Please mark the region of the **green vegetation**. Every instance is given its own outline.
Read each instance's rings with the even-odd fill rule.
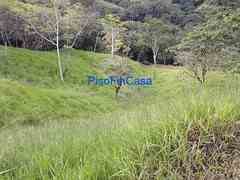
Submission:
[[[1,98],[0,103],[1,107],[0,111],[1,115],[0,121],[2,126],[18,123],[40,123],[43,121],[58,119],[74,119],[80,116],[86,117],[94,113],[102,113],[111,112],[119,106],[125,107],[121,100],[118,102],[114,100],[114,87],[102,87],[88,86],[88,75],[96,75],[100,77],[104,77],[111,72],[111,65],[108,64],[109,55],[88,53],[83,51],[69,50],[63,52],[65,79],[64,85],[58,78],[57,73],[56,54],[53,52],[46,52],[32,51],[23,49],[7,48],[7,56],[1,57],[0,76],[1,76],[0,85]],[[134,73],[141,75],[145,71],[138,63],[129,62],[130,70]],[[126,97],[135,94],[136,89],[126,89],[123,92]],[[5,51],[2,46],[0,51]]]
[[[1,0],[0,5],[0,180],[148,180],[231,180],[240,179],[240,110],[240,8],[239,0],[96,0]],[[148,87],[134,87],[118,85],[98,86],[88,84],[88,76],[96,75],[98,79],[114,75],[118,76],[151,77],[154,85]],[[176,66],[166,66],[171,64]]]
[[[182,68],[168,69],[149,67],[145,69],[134,63],[135,72],[139,73],[143,72],[153,74],[155,79],[153,87],[141,90],[123,90],[130,93],[130,97],[115,101],[113,91],[105,87],[97,88],[86,86],[84,79],[88,73],[104,74],[101,64],[108,55],[87,53],[82,51],[76,51],[65,52],[65,56],[69,57],[68,65],[72,66],[70,75],[66,74],[66,85],[60,86],[61,81],[47,75],[57,67],[54,63],[55,54],[51,52],[35,52],[27,50],[10,48],[7,60],[2,60],[1,76],[8,79],[2,79],[0,87],[1,97],[1,121],[3,125],[12,125],[7,128],[2,128],[0,134],[0,175],[0,179],[75,179],[100,179],[144,179],[185,179],[189,176],[193,178],[226,173],[225,165],[218,162],[228,160],[229,166],[234,166],[234,162],[226,157],[235,154],[230,150],[221,149],[221,145],[228,142],[229,146],[238,142],[234,133],[238,132],[236,123],[240,116],[239,81],[231,76],[215,72],[209,74],[208,80],[204,87],[182,75]],[[211,147],[219,148],[221,152],[206,154],[206,144],[210,142]],[[212,138],[218,139],[220,144],[215,143]],[[209,174],[205,172],[206,162]],[[131,91],[138,92],[134,97]],[[13,68],[6,69],[7,64]],[[230,173],[226,175],[231,176],[235,172]],[[208,158],[214,159],[209,163]],[[133,98],[138,96],[137,100]],[[89,114],[89,116],[80,116]],[[45,69],[40,66],[44,65]],[[27,61],[31,61],[31,65]]]

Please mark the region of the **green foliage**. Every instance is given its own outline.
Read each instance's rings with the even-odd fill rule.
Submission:
[[[240,47],[239,41],[240,33],[240,13],[239,9],[233,10],[228,10],[228,9],[214,15],[205,23],[196,27],[193,32],[189,32],[179,45],[177,47],[178,54],[183,54],[179,56],[180,60],[183,56],[184,52],[188,53],[192,53],[194,58],[189,58],[185,62],[185,64],[202,64],[207,64],[209,69],[216,69],[216,65],[224,70],[229,70],[232,72],[237,72],[240,70],[237,70],[239,62],[239,53],[238,51]],[[197,63],[199,55],[202,56],[201,60]],[[202,55],[203,49],[205,53],[204,58]]]
[[[124,49],[126,48],[124,42],[124,35],[127,29],[126,29],[124,24],[120,19],[118,16],[114,16],[111,14],[109,14],[103,19],[102,23],[103,22],[105,29],[105,35],[103,39],[105,41],[106,45],[107,48],[110,49],[114,48],[114,52],[118,52],[120,49]]]
[[[194,31],[189,33],[186,38],[186,42],[195,42],[195,44],[209,43],[210,44],[219,44],[223,43],[227,46],[230,45],[234,45],[232,46],[238,45],[238,38],[240,30],[240,21],[239,16],[240,18],[239,10],[233,11],[229,10],[225,10],[225,11],[219,13],[214,16],[211,17],[207,22],[200,26],[196,27]]]
[[[106,15],[105,19],[106,23],[110,25],[111,27],[118,28],[121,26],[121,22],[119,17],[115,16],[111,15],[113,14],[109,14],[107,15]]]
[[[174,38],[175,33],[173,28],[167,25],[167,24],[160,20],[151,18],[152,19],[146,19],[145,23],[143,25],[145,29],[144,30],[144,35],[145,44],[146,44],[151,47],[153,46],[155,39],[157,42],[157,46],[164,50],[165,48],[169,47],[174,44],[175,36]]]

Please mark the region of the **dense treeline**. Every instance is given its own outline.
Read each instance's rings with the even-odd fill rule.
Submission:
[[[171,47],[179,43],[186,37],[186,33],[194,31],[194,27],[199,27],[216,14],[222,7],[224,12],[230,8],[236,10],[240,6],[238,0],[204,0],[175,0],[171,1],[165,0],[137,1],[123,0],[68,0],[60,2],[66,5],[59,6],[62,20],[60,31],[59,42],[61,48],[67,47],[74,42],[73,48],[102,52],[110,51],[108,39],[109,39],[109,24],[103,23],[108,14],[112,14],[123,22],[123,26],[119,29],[125,29],[120,39],[125,47],[116,47],[117,53],[121,55],[123,48],[128,49],[126,55],[136,60],[146,64],[152,63],[171,64],[176,63],[175,53],[170,51]],[[55,41],[54,36],[54,32],[48,27],[47,23],[51,23],[53,14],[49,13],[51,7],[50,0],[26,0],[16,1],[15,0],[0,4],[0,43],[6,45],[32,49],[45,50],[55,49],[55,46],[37,34],[39,33]],[[157,40],[164,43],[157,43],[158,48],[151,46],[148,42],[154,39],[154,37],[162,36]],[[147,24],[151,26],[155,25],[157,30],[155,34],[150,34],[151,28],[146,28]],[[47,8],[45,13],[43,8]]]

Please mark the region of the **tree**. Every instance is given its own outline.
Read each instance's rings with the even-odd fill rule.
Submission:
[[[65,16],[63,18],[63,26],[65,37],[64,39],[67,40],[67,47],[70,48],[74,48],[81,35],[83,34],[83,32],[90,24],[95,23],[96,17],[96,11],[93,5],[89,5],[88,3],[88,7],[84,6],[80,3],[79,2],[70,6],[70,8],[67,8]],[[70,42],[70,46],[69,44]]]
[[[154,65],[158,63],[158,57],[161,50],[162,52],[162,53],[171,45],[175,42],[174,33],[174,31],[168,26],[161,21],[161,20],[152,18],[154,19],[147,19],[147,20],[142,27],[142,43],[146,46],[152,49]]]
[[[24,22],[21,18],[20,19],[16,13],[11,11],[10,5],[6,3],[7,4],[1,2],[0,5],[0,43],[6,46],[12,46],[10,45],[16,46],[20,44],[19,42],[23,42],[24,40]]]
[[[177,46],[176,55],[177,53],[177,59],[180,64],[184,65],[187,71],[185,71],[188,75],[194,78],[203,85],[206,81],[207,73],[212,70],[215,70],[221,67],[222,62],[220,57],[223,56],[222,48],[222,44],[221,43],[217,44],[217,36],[216,32],[211,33],[202,29],[197,29],[193,32],[188,33],[185,39],[184,38],[181,44]]]
[[[203,85],[206,81],[207,73],[211,70],[215,70],[219,67],[220,63],[218,55],[219,51],[218,49],[214,47],[200,46],[198,48],[194,48],[188,51],[180,51],[177,53],[179,62],[184,65],[187,70],[185,73],[194,78]]]
[[[19,3],[20,6],[21,4],[21,10],[26,12],[25,14],[21,16],[27,24],[29,31],[31,31],[49,43],[56,47],[57,54],[58,60],[58,67],[60,79],[62,81],[64,81],[63,70],[62,62],[60,53],[60,49],[62,46],[61,42],[62,30],[62,22],[63,16],[65,9],[63,8],[70,4],[68,3],[70,2],[64,1],[65,2],[58,0],[50,0],[49,4],[46,5],[48,6],[41,6],[37,7],[33,6],[27,6],[29,5],[23,3]],[[23,11],[18,14],[23,14]]]
[[[18,3],[22,8],[21,16],[25,21],[28,26],[29,31],[37,35],[55,47],[57,52],[58,62],[58,67],[60,79],[62,81],[64,81],[64,73],[60,51],[64,46],[72,48],[74,47],[82,32],[89,23],[92,18],[94,17],[94,13],[86,13],[92,11],[86,11],[84,7],[82,6],[81,2],[73,3],[69,0],[50,0],[48,4],[39,6],[41,5],[36,6],[22,3]]]
[[[103,23],[105,26],[105,35],[104,39],[106,42],[108,47],[110,47],[112,56],[111,59],[111,64],[112,64],[111,68],[112,72],[111,76],[121,77],[126,76],[129,74],[129,68],[127,62],[127,58],[124,64],[124,57],[128,55],[129,49],[130,48],[126,42],[124,38],[127,29],[125,27],[125,23],[121,22],[119,17],[109,14],[103,19]],[[124,85],[125,84],[119,83],[118,84],[114,84],[116,98],[117,98],[121,89]],[[112,61],[114,57],[115,53],[118,53],[122,57],[120,58],[116,58],[116,61]]]
[[[126,29],[125,30],[124,25],[120,20],[120,18],[111,14],[109,14],[104,18],[103,22],[105,25],[105,31],[106,33],[104,38],[107,44],[107,46],[109,46],[111,47],[111,51],[112,59],[114,58],[115,52],[122,48],[124,44],[123,43],[123,34]]]
[[[197,79],[202,85],[206,80],[206,76],[208,71],[217,69],[222,70],[233,70],[238,73],[237,67],[239,67],[239,52],[240,44],[239,46],[240,26],[240,12],[236,11],[227,10],[217,14],[211,18],[205,23],[197,28],[192,32],[188,33],[181,43],[177,46],[176,51],[177,57],[179,62],[187,67],[188,71],[188,74]]]

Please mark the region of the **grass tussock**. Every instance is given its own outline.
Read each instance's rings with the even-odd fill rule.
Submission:
[[[186,159],[182,160],[177,160],[176,165],[180,175],[181,179],[212,179],[210,180],[219,179],[240,179],[240,165],[239,167],[240,159],[240,155],[239,151],[240,143],[239,135],[240,131],[240,125],[238,121],[233,123],[221,123],[213,127],[206,132],[201,126],[197,126],[196,124],[187,131],[187,143],[186,147],[187,151]]]

